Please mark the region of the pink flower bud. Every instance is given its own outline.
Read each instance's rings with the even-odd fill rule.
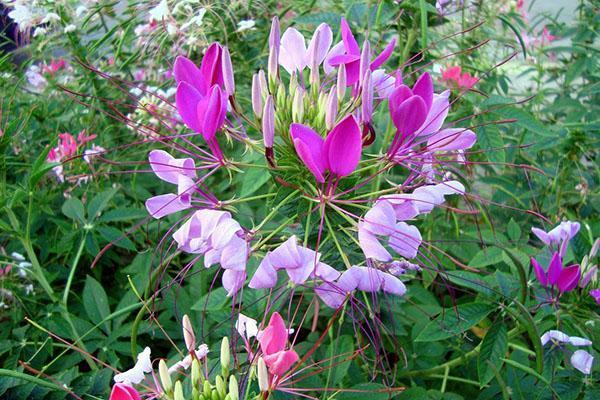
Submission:
[[[278,74],[279,51],[280,49],[280,28],[279,21],[276,15],[272,20],[271,30],[269,36],[269,44],[270,48],[268,62],[268,71],[269,79],[274,81]]]
[[[190,320],[188,315],[184,315],[182,321],[182,325],[184,340],[186,344],[187,351],[193,351],[195,347],[195,336],[193,328]]]
[[[338,69],[337,82],[337,93],[338,101],[342,102],[344,98],[346,90],[346,69],[344,64],[341,64]]]
[[[337,116],[338,108],[337,91],[335,85],[331,89],[328,96],[326,106],[325,120],[326,128],[329,130],[331,130],[335,123]]]
[[[235,87],[234,74],[230,54],[227,47],[224,47],[222,53],[222,68],[224,85],[226,93],[230,96],[233,96],[235,92]]]
[[[263,133],[263,138],[265,147],[269,148],[273,147],[275,128],[275,111],[274,106],[273,99],[271,95],[269,95],[266,100],[263,111],[262,129]]]
[[[252,80],[252,108],[257,118],[262,118],[262,109],[263,105],[260,82],[258,74],[254,74]]]
[[[372,119],[373,107],[373,88],[371,72],[370,70],[367,70],[365,74],[361,85],[362,87],[361,113],[361,122],[365,123],[369,123]]]
[[[258,78],[261,95],[263,99],[263,101],[267,97],[269,92],[268,89],[268,85],[266,79],[265,74],[263,70],[259,70],[258,74]]]
[[[360,56],[359,73],[359,82],[363,83],[362,82],[365,74],[367,70],[370,70],[371,54],[369,41],[365,40],[362,51]]]

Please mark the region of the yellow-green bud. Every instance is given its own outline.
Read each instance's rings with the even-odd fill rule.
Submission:
[[[229,341],[227,336],[226,336],[222,338],[221,346],[220,359],[221,365],[224,370],[228,370],[230,366],[230,350]]]
[[[219,395],[217,391],[214,389],[213,388],[211,395],[211,400],[221,400]]]
[[[196,388],[200,389],[200,385],[202,378],[199,360],[195,358],[192,361],[191,369],[192,385],[195,389]]]
[[[298,82],[297,73],[295,72],[293,72],[290,78],[289,88],[289,92],[290,94],[295,93],[298,87]]]
[[[182,385],[180,381],[176,381],[175,383],[174,390],[174,400],[184,400]]]
[[[221,398],[225,396],[226,392],[225,384],[223,378],[219,375],[217,375],[215,379],[215,386],[218,393]]]
[[[204,382],[203,393],[206,398],[209,399],[211,398],[211,389],[212,391],[211,385],[208,380],[205,380]]]
[[[228,396],[230,396],[231,400],[239,400],[239,391],[237,379],[236,380],[235,376],[231,375],[229,381],[229,392]]]
[[[294,122],[301,123],[303,119],[304,115],[304,90],[298,88],[294,93],[293,97],[292,108],[292,119]]]
[[[173,390],[172,380],[168,371],[168,368],[164,360],[161,359],[159,362],[159,375],[164,392],[169,393]]]
[[[195,346],[195,336],[193,328],[190,320],[188,315],[184,315],[182,321],[183,334],[186,347],[187,351],[190,352],[194,350]]]

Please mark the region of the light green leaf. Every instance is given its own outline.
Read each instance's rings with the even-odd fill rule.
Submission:
[[[83,304],[90,321],[97,324],[103,321],[105,322],[101,325],[106,333],[110,334],[110,324],[108,320],[104,321],[110,314],[110,310],[108,302],[108,298],[105,291],[100,283],[90,276],[87,275],[83,293]]]
[[[85,212],[83,203],[79,199],[75,198],[70,198],[63,204],[62,209],[63,214],[69,218],[74,220],[78,220],[83,223],[86,223],[85,216]]]

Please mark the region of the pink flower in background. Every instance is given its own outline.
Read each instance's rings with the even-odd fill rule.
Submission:
[[[345,18],[341,18],[341,31],[342,41],[335,45],[328,54],[325,60],[324,69],[326,73],[330,73],[334,69],[331,67],[338,67],[343,64],[346,69],[346,84],[349,86],[355,85],[360,79],[360,66],[361,50]],[[391,55],[395,46],[396,41],[394,37],[388,44],[382,52],[374,59],[368,61],[369,67],[372,71],[377,69],[381,65],[386,62]]]
[[[557,37],[551,34],[550,33],[547,27],[548,26],[544,26],[542,30],[541,39],[541,44],[542,46],[548,44],[557,39]]]
[[[298,245],[296,236],[292,236],[288,240],[272,251],[268,252],[260,264],[249,284],[249,287],[254,289],[265,288],[272,288],[277,284],[278,270],[285,269],[291,282],[295,284],[303,284],[308,278],[319,278],[325,281],[331,281],[336,280],[340,273],[330,266],[319,261],[321,255],[313,250]]]
[[[66,68],[68,65],[66,61],[62,58],[57,58],[59,59],[51,59],[50,64],[42,66],[42,72],[47,74],[50,75],[54,75],[59,71]]]
[[[110,395],[109,400],[141,400],[141,396],[132,386],[125,384],[120,383],[116,383],[113,387]]]
[[[469,90],[478,82],[478,78],[473,76],[468,72],[462,72],[462,68],[459,66],[452,66],[442,70],[442,75],[441,80],[447,84],[460,90]]]
[[[81,146],[87,143],[92,141],[97,138],[97,135],[93,134],[88,134],[86,129],[82,129],[79,133],[77,137],[78,146]]]
[[[563,268],[562,259],[559,253],[556,251],[553,255],[548,267],[547,271],[545,271],[535,258],[531,258],[531,264],[534,270],[536,276],[541,285],[545,287],[556,287],[560,294],[571,291],[576,288],[581,275],[580,266],[576,264]]]
[[[269,323],[260,336],[259,341],[262,353],[262,357],[266,364],[270,373],[277,376],[282,376],[290,369],[292,365],[298,361],[299,357],[295,350],[291,348],[287,349],[288,337],[288,331],[282,318],[278,312],[274,312],[271,317]]]
[[[594,299],[599,306],[600,304],[600,289],[591,289],[589,293]]]
[[[325,182],[325,173],[329,171],[334,176],[339,178],[351,175],[360,161],[362,146],[362,138],[359,126],[354,116],[349,115],[332,128],[325,141],[319,134],[309,127],[304,125],[295,123],[290,126],[290,132],[297,154],[319,183]]]

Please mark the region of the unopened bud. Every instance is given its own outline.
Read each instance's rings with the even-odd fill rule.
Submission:
[[[346,69],[344,64],[341,64],[338,69],[337,80],[337,85],[336,83],[337,91],[337,97],[339,102],[342,102],[345,96],[347,83],[346,85]]]
[[[231,59],[229,51],[227,47],[223,47],[222,56],[222,67],[223,79],[225,90],[229,96],[233,96],[235,92],[235,84],[233,68]]]
[[[297,74],[294,70],[291,75],[290,80],[288,91],[290,94],[295,93],[295,92],[298,88],[298,81]]]
[[[229,380],[229,392],[228,394],[231,398],[231,400],[239,400],[239,391],[237,379],[232,375]]]
[[[361,110],[361,121],[364,123],[368,123],[372,120],[373,106],[373,89],[371,71],[367,70],[365,73],[363,81],[361,84],[362,89]]]
[[[274,142],[275,126],[275,110],[272,97],[273,96],[269,95],[265,103],[263,111],[262,128],[263,138],[265,147],[269,148],[273,147]],[[223,355],[223,344],[228,337],[224,337],[221,346],[221,355]]]
[[[263,105],[263,101],[259,79],[258,74],[254,74],[252,80],[252,89],[251,93],[252,101],[252,107],[253,111],[257,118],[262,118]]]
[[[338,107],[338,103],[336,89],[335,84],[331,89],[328,96],[327,100],[325,118],[325,124],[327,129],[330,130],[332,129],[335,123],[337,117]]]
[[[600,248],[600,238],[597,238],[594,243],[589,254],[591,259],[592,259],[597,255],[598,251]]]
[[[170,375],[168,371],[168,368],[164,360],[161,359],[159,362],[159,375],[162,387],[164,392],[166,393],[170,393],[173,389],[172,381]]]
[[[218,374],[215,378],[215,386],[216,390],[219,395],[219,397],[223,398],[226,394],[226,390],[225,385],[223,378],[219,375]]]
[[[304,91],[299,87],[294,94],[292,105],[292,120],[297,123],[301,123],[303,119],[304,115]]]
[[[192,361],[191,369],[192,383],[193,387],[198,387],[196,388],[200,389],[200,385],[202,378],[202,377],[199,360],[195,358]]]
[[[273,85],[277,82],[278,76],[278,55],[275,51],[274,48],[271,48],[269,53],[268,60],[268,73],[269,83]]]
[[[279,21],[276,15],[272,20],[271,28],[269,36],[269,46],[270,48],[268,62],[268,68],[269,82],[273,83],[276,82],[278,73],[278,65],[280,45],[280,28]]]
[[[216,389],[213,389],[211,393],[211,400],[221,400],[221,399]]]
[[[312,49],[312,54],[309,55],[310,65],[309,64],[310,70],[310,81],[311,87],[318,87],[320,82],[319,69],[319,58],[318,56],[319,44],[321,32],[317,30],[314,36],[314,45]]]
[[[182,385],[180,381],[176,381],[174,388],[174,400],[185,400],[184,397],[183,392]]]
[[[359,83],[363,83],[362,82],[367,71],[370,70],[371,55],[369,42],[365,39],[362,50],[360,58],[359,69]]]
[[[229,341],[227,336],[226,336],[222,338],[221,346],[220,359],[221,365],[223,369],[228,370],[230,366],[230,352]],[[268,147],[272,147],[272,139],[271,141],[271,146]]]
[[[260,90],[263,100],[267,97],[269,93],[268,86],[266,79],[265,74],[263,70],[259,70],[258,74],[258,78],[260,89]]]
[[[267,368],[265,363],[262,357],[259,357],[257,367],[258,384],[261,392],[264,392],[269,390],[269,378]]]
[[[186,347],[187,351],[190,352],[194,351],[195,347],[195,336],[191,322],[188,315],[184,315],[182,321],[183,334]]]
[[[208,380],[206,380],[204,381],[203,390],[203,394],[206,399],[210,399],[211,397],[212,389],[211,385]]]

